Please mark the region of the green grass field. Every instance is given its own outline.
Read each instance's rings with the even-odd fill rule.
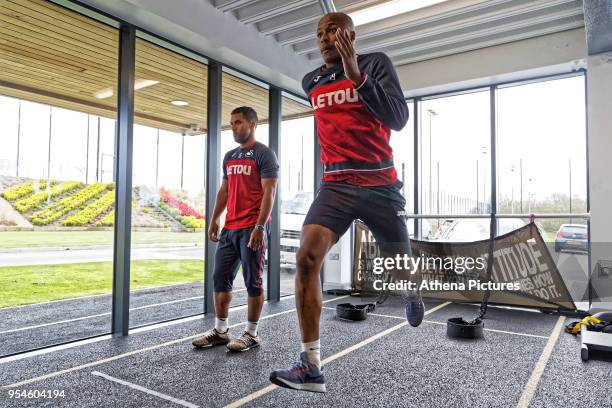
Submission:
[[[113,242],[113,231],[51,231],[47,232],[33,231],[9,231],[7,232],[0,232],[0,249],[43,247],[76,247],[81,246],[104,245],[112,246]],[[132,244],[166,244],[171,243],[204,244],[204,233],[166,232],[142,232],[138,231],[132,233]]]
[[[112,262],[94,262],[90,263],[0,267],[0,308],[5,307],[74,298],[82,296],[104,294],[110,294],[112,290]],[[158,286],[203,281],[203,275],[204,262],[200,260],[140,260],[131,262],[131,290]]]

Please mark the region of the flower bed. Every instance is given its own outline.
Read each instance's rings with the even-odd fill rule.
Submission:
[[[188,228],[204,228],[204,219],[200,219],[196,218],[193,216],[183,216],[182,215],[181,224]]]
[[[36,182],[28,182],[16,186],[11,188],[7,190],[2,193],[2,197],[11,202],[26,197],[34,192],[34,186]],[[39,191],[46,190],[46,180],[40,180],[38,183]],[[51,181],[51,186],[57,185],[57,181]]]
[[[17,201],[14,205],[15,209],[21,213],[27,212],[31,209],[39,207],[47,201],[48,195],[46,191],[41,191],[24,199]],[[76,189],[82,186],[82,183],[78,182],[69,182],[58,185],[51,188],[50,193],[51,198],[58,196]]]
[[[52,205],[45,209],[34,214],[31,219],[31,222],[35,225],[41,226],[50,224],[62,216],[79,207],[108,188],[113,188],[112,184],[106,185],[108,184],[94,183],[80,190],[75,194],[67,197]]]
[[[177,198],[173,197],[167,192],[161,188],[160,193],[160,208],[169,214],[187,228],[203,228],[205,223],[204,216],[200,213],[193,209],[187,204]]]
[[[115,199],[115,191],[111,190],[75,214],[61,221],[61,224],[67,226],[83,226],[92,223],[98,216],[106,211],[113,206]]]
[[[185,216],[192,216],[198,219],[202,219],[205,217],[200,213],[193,209],[186,203],[172,196],[165,190],[161,189],[160,192],[161,201],[166,204],[170,207],[174,208],[180,211],[180,215]]]
[[[98,221],[95,225],[98,226],[110,227],[114,225],[114,210],[113,210],[108,213],[108,214]]]

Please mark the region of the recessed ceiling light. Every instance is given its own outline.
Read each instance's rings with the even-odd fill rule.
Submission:
[[[159,83],[159,81],[143,79],[137,79],[135,82],[134,89],[136,90],[148,87]]]
[[[134,84],[134,89],[137,90],[151,86],[159,83],[159,81],[143,79],[137,79]],[[94,95],[97,99],[105,99],[113,96],[114,94],[113,88],[109,87],[96,92]]]
[[[112,88],[105,88],[95,93],[94,96],[98,99],[105,99],[110,97],[113,96],[114,93]]]
[[[381,4],[363,9],[350,14],[355,26],[363,25],[371,22],[380,20],[397,15],[405,13],[429,6],[446,1],[448,0],[392,0]]]
[[[186,101],[178,100],[174,100],[170,102],[170,103],[176,106],[186,106],[190,104]]]

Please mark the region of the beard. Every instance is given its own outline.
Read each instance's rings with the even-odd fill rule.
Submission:
[[[233,133],[233,137],[235,141],[235,142],[240,144],[245,143],[248,139],[249,136],[248,133],[240,134],[242,133]]]

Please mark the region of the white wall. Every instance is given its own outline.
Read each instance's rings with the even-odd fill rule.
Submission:
[[[592,304],[594,309],[605,309],[612,310],[612,275],[603,275],[598,272],[597,263],[601,261],[607,261],[612,266],[612,107],[612,53],[593,55],[588,57],[587,86],[588,128],[589,144],[588,148],[591,221],[590,227],[591,239],[591,253],[592,279],[593,287],[603,301]]]
[[[494,83],[568,71],[573,68],[580,68],[586,55],[585,29],[575,29],[553,34],[434,59],[400,66],[397,70],[405,96],[415,96],[471,87],[488,85]]]

